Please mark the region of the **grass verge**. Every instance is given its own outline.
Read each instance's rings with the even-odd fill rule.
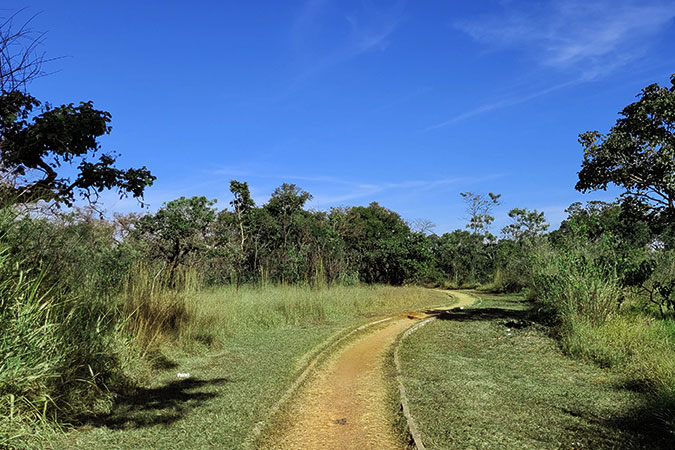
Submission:
[[[481,300],[475,307],[451,314],[424,327],[403,342],[400,353],[404,382],[411,404],[411,409],[428,448],[552,448],[671,448],[673,435],[659,423],[650,420],[645,411],[654,410],[653,397],[633,390],[625,389],[621,374],[600,368],[593,364],[572,360],[562,354],[557,342],[548,336],[543,328],[530,321],[529,303],[515,296],[489,296],[481,294]]]

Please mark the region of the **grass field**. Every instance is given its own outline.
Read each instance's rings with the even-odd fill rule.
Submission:
[[[265,419],[267,410],[281,395],[302,369],[309,353],[336,332],[393,313],[449,303],[448,295],[420,288],[377,287],[339,287],[315,291],[293,287],[247,288],[237,292],[232,289],[199,292],[186,303],[188,322],[182,329],[182,335],[163,342],[155,362],[157,368],[147,386],[134,390],[121,397],[111,414],[84,418],[82,425],[62,436],[52,436],[47,448],[90,448],[121,449],[164,448],[168,449],[241,448],[257,422]],[[191,377],[184,379],[176,378],[178,373],[189,373]]]
[[[529,303],[517,297],[479,295],[481,299],[474,307],[447,316],[424,327],[404,341],[400,354],[405,385],[411,402],[411,409],[428,448],[477,448],[526,449],[671,448],[675,436],[645,412],[651,409],[650,396],[623,388],[621,375],[564,356],[555,341],[545,334],[545,330],[531,321],[528,313]]]

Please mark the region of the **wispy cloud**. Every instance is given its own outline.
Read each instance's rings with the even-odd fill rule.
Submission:
[[[571,70],[589,80],[608,74],[644,55],[652,37],[662,31],[675,17],[675,1],[671,0],[599,0],[595,1],[575,0],[555,0],[539,4],[528,3],[524,6],[515,2],[509,2],[496,14],[455,23],[456,28],[468,34],[477,41],[499,48],[516,48],[534,58],[537,63],[560,70]]]
[[[399,1],[385,8],[379,8],[369,1],[358,2],[359,7],[345,13],[345,7],[334,0],[307,0],[300,10],[292,27],[291,34],[295,55],[300,65],[300,69],[289,90],[293,90],[308,79],[337,65],[369,52],[386,49],[389,43],[388,39],[396,29],[402,17],[405,1]]]
[[[534,60],[534,64],[524,71],[523,78],[539,74],[538,79],[547,77],[545,70],[553,70],[555,77],[570,80],[530,92],[509,93],[494,101],[483,104],[457,114],[446,120],[428,127],[425,131],[441,128],[492,111],[523,103],[564,88],[600,79],[645,57],[655,35],[664,31],[675,20],[675,0],[599,0],[591,2],[582,0],[554,0],[540,3],[503,2],[503,8],[496,13],[458,22],[453,25],[477,41],[496,49],[518,50],[527,58]]]
[[[392,181],[366,182],[332,176],[316,175],[311,176],[287,174],[271,174],[253,170],[249,172],[239,170],[219,169],[211,173],[220,176],[241,176],[254,180],[276,180],[289,183],[308,182],[311,186],[310,192],[315,195],[311,205],[319,208],[341,204],[348,201],[369,197],[371,201],[374,195],[400,191],[417,194],[442,188],[452,185],[473,183],[495,178],[502,175],[487,175],[479,178],[466,176],[458,177],[449,177],[425,180],[424,179]]]
[[[433,180],[411,180],[395,182],[368,183],[348,182],[348,186],[346,191],[330,194],[319,193],[312,203],[318,207],[341,204],[348,201],[369,197],[369,200],[374,200],[372,197],[377,194],[384,194],[390,192],[402,191],[411,192],[418,194],[422,192],[441,188],[445,186],[476,181],[476,179],[468,177],[453,177]]]
[[[435,129],[451,125],[466,119],[494,110],[515,105],[526,102],[572,85],[582,83],[581,79],[575,80],[559,84],[543,89],[534,92],[526,95],[514,96],[513,95],[491,103],[484,104],[454,116],[449,119],[429,127],[424,131],[429,131]]]

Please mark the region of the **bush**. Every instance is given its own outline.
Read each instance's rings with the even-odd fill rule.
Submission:
[[[673,320],[660,320],[646,312],[644,308],[635,309],[619,308],[630,288],[623,287],[615,265],[605,248],[596,248],[598,244],[589,244],[583,247],[570,246],[562,250],[546,249],[537,253],[532,265],[534,274],[531,294],[541,306],[541,311],[548,317],[553,317],[557,323],[559,335],[563,349],[571,355],[591,360],[604,367],[610,367],[619,372],[626,387],[650,393],[654,405],[648,410],[662,425],[669,426],[675,424],[675,328]]]
[[[0,388],[0,417],[27,416],[44,420],[67,420],[87,412],[97,411],[108,406],[111,399],[108,388],[123,381],[121,366],[121,343],[116,332],[116,315],[110,301],[100,298],[84,298],[61,292],[58,286],[42,287],[44,275],[21,270],[20,262],[14,261],[5,249],[0,255]]]
[[[593,246],[589,245],[582,248],[575,248],[567,250],[557,250],[544,246],[533,255],[531,295],[542,304],[542,311],[553,316],[564,327],[579,318],[594,323],[601,323],[615,313],[623,300],[623,290],[614,265],[601,261]]]
[[[62,265],[45,262],[61,254],[78,251],[73,245],[77,239],[59,249],[62,240],[55,244],[41,237],[53,237],[55,228],[42,220],[29,217],[18,218],[14,211],[5,209],[0,212],[0,327],[0,446],[17,446],[17,440],[32,439],[30,430],[38,423],[45,424],[75,420],[82,415],[108,410],[114,397],[110,389],[127,384],[123,366],[133,358],[128,350],[128,343],[120,332],[120,318],[113,298],[102,289],[92,287],[94,278],[91,261],[84,255],[80,260],[65,258]],[[28,247],[21,246],[27,237],[36,238]],[[24,429],[27,433],[18,432],[7,435],[8,431]]]

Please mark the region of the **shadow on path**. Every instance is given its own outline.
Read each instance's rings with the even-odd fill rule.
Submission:
[[[226,378],[219,378],[207,380],[191,379],[173,381],[163,386],[152,388],[136,388],[129,394],[119,396],[112,412],[105,415],[80,417],[81,423],[98,427],[106,427],[112,429],[128,429],[148,427],[156,425],[168,425],[178,420],[190,411],[202,405],[217,395],[212,387],[233,381]]]

